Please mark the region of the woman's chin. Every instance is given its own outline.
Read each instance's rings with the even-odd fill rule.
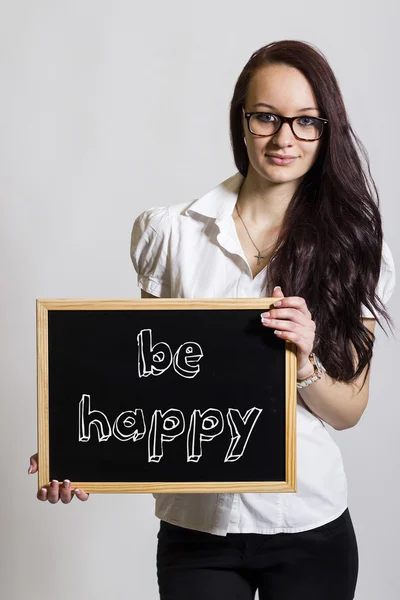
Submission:
[[[263,167],[262,171],[262,175],[272,183],[277,183],[275,184],[284,183],[288,183],[296,181],[301,175],[296,176],[283,168],[272,168],[272,169]]]

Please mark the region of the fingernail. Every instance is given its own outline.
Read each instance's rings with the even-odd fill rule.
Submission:
[[[46,488],[41,488],[40,492],[43,493],[45,493],[47,491]]]
[[[51,485],[52,487],[56,487],[57,482],[58,484],[57,480],[52,480]]]
[[[276,308],[277,307],[279,306],[283,303],[281,301],[278,301],[273,304]]]
[[[279,286],[275,286],[274,289],[274,291],[278,289],[279,290],[281,290],[281,287]]]
[[[270,313],[268,312],[263,312],[265,313],[261,313],[261,318],[266,317],[264,318],[268,318],[270,315]]]
[[[32,471],[32,467],[31,464],[28,470],[29,475]]]
[[[64,480],[64,487],[68,489],[70,486],[70,481],[68,480]]]
[[[80,494],[80,490],[78,487],[76,490],[75,488],[75,493]]]

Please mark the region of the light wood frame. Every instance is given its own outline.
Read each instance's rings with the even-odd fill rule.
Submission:
[[[49,443],[48,339],[48,310],[154,310],[179,310],[258,309],[262,311],[271,309],[276,298],[211,298],[197,299],[179,298],[101,299],[36,299],[37,359],[37,401],[38,449],[38,489],[50,486]],[[151,493],[155,492],[176,493],[182,492],[201,493],[230,492],[296,492],[296,452],[297,362],[297,348],[294,343],[285,341],[286,381],[285,387],[286,395],[286,481],[248,482],[98,482],[71,481],[72,489],[79,488],[89,493]]]

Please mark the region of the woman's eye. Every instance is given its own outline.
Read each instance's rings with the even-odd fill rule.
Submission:
[[[299,120],[300,125],[305,126],[314,126],[315,124],[314,119],[312,118],[304,117],[300,117]]]
[[[262,121],[263,122],[270,122],[274,120],[275,118],[275,116],[273,114],[269,113],[258,113],[256,116],[258,120]]]

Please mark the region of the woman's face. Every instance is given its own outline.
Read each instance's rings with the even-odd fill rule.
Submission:
[[[322,139],[310,142],[298,140],[294,135],[288,123],[284,123],[277,133],[268,137],[258,137],[250,133],[245,117],[243,115],[243,127],[249,160],[249,175],[252,169],[262,178],[272,183],[287,183],[292,182],[298,184],[300,180],[309,170],[315,162]],[[321,116],[320,111],[311,108],[317,109],[317,103],[312,89],[308,81],[300,71],[287,65],[275,64],[260,68],[252,77],[244,106],[246,112],[270,112],[285,116]],[[288,155],[296,157],[293,162],[285,165],[275,164],[268,155]]]

